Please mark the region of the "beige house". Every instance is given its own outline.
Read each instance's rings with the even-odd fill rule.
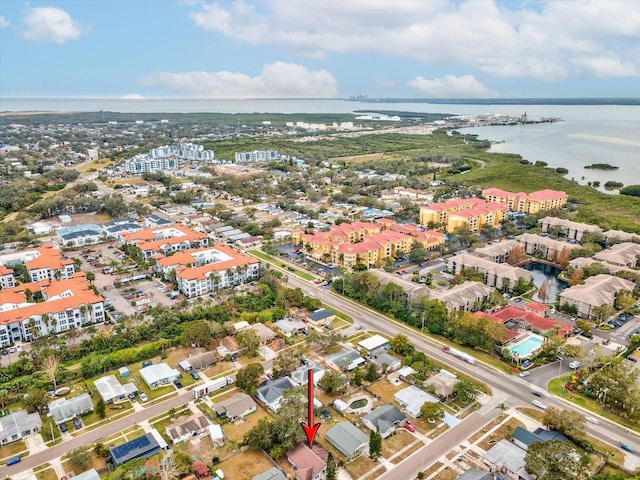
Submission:
[[[578,317],[587,318],[595,318],[594,309],[603,305],[608,305],[613,306],[619,291],[624,290],[633,291],[635,284],[632,282],[612,275],[600,274],[587,279],[584,284],[574,286],[563,291],[560,295],[559,305],[576,305]]]
[[[455,386],[461,381],[453,374],[443,369],[437,374],[432,376],[423,382],[423,386],[428,390],[427,387],[432,386],[436,394],[441,397],[446,398],[450,397],[453,394]]]

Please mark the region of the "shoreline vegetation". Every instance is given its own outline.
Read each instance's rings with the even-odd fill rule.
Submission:
[[[595,163],[590,165],[587,165],[583,168],[587,169],[608,170],[615,170],[619,169],[619,167],[604,163]]]

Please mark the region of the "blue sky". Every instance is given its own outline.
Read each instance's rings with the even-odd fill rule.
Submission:
[[[640,93],[640,1],[569,2],[406,0],[297,1],[293,0],[250,1],[140,0],[25,1],[7,0],[0,2],[0,97],[158,97],[229,98],[339,97],[361,94],[377,97],[638,97]]]

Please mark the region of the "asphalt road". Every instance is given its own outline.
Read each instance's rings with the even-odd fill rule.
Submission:
[[[106,424],[102,426],[42,451],[25,457],[20,463],[10,466],[4,465],[0,467],[0,478],[5,478],[17,473],[39,466],[65,454],[79,447],[92,444],[126,429],[140,422],[164,413],[172,408],[181,406],[194,399],[192,392],[187,392],[150,406],[140,411]]]
[[[448,365],[488,385],[492,390],[494,395],[506,395],[508,399],[505,403],[510,406],[525,406],[532,407],[531,401],[538,398],[532,395],[531,383],[515,375],[510,376],[486,366],[477,364],[472,365],[444,352],[438,343],[422,336],[398,323],[393,322],[374,311],[364,307],[331,292],[320,289],[290,274],[288,287],[300,287],[304,293],[312,293],[314,297],[331,307],[350,315],[356,323],[359,323],[370,329],[392,336],[398,333],[406,335],[418,349],[444,364]],[[640,451],[640,435],[601,419],[600,425],[587,424],[586,432],[616,447],[623,441]],[[572,405],[554,397],[544,391],[544,397],[539,399],[548,406],[555,406],[562,409],[578,411],[583,414],[587,413]],[[411,464],[413,467],[403,466],[402,472],[415,476],[420,469],[420,458],[414,455],[400,465]],[[410,478],[395,475],[394,478]],[[558,369],[557,363],[553,368]],[[397,473],[395,468],[392,472]]]
[[[303,292],[311,294],[327,305],[351,316],[356,323],[390,336],[401,333],[407,336],[417,348],[444,364],[448,365],[488,385],[492,390],[494,395],[507,398],[506,404],[511,407],[520,405],[531,406],[531,401],[536,398],[531,393],[531,384],[518,376],[510,376],[483,365],[472,365],[444,352],[438,343],[422,336],[398,323],[392,321],[376,312],[314,285],[287,273],[289,277],[288,286],[294,288],[300,287]],[[19,463],[8,467],[4,465],[0,467],[0,478],[4,478],[46,463],[78,447],[94,443],[143,421],[187,403],[193,399],[192,393],[188,392],[148,407],[143,410],[88,432],[25,458]],[[419,450],[382,477],[386,479],[411,478],[419,472],[423,465],[427,465],[477,430],[491,418],[492,414],[476,412],[438,438],[438,448],[429,445]],[[640,452],[640,440],[638,435],[602,420],[600,425],[587,424],[587,432],[616,447],[622,440]],[[574,406],[552,397],[545,392],[545,396],[541,399],[546,405],[579,411]]]

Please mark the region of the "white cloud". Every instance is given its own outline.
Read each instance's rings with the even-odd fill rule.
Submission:
[[[616,2],[596,0],[506,3],[499,7],[493,1],[455,0],[436,0],[425,2],[402,0],[387,2],[372,0],[293,2],[289,0],[272,0],[268,2],[200,2],[189,15],[197,26],[250,44],[279,44],[291,46],[295,51],[320,58],[332,52],[374,52],[391,56],[401,56],[443,65],[465,65],[495,76],[508,77],[530,77],[547,80],[556,80],[587,71],[581,58],[609,59],[614,67],[609,76],[626,75],[630,71],[640,71],[640,60],[637,50],[640,37],[640,2]],[[587,70],[598,75],[598,66]]]
[[[37,42],[48,42],[62,44],[80,38],[85,32],[77,21],[73,20],[71,16],[64,10],[56,7],[35,7],[29,9],[23,18],[24,30],[20,33],[26,40]]]
[[[433,98],[485,98],[496,97],[499,95],[485,86],[471,75],[457,76],[451,75],[447,75],[441,78],[431,79],[426,79],[420,76],[408,81],[407,85],[420,91],[423,96]]]
[[[337,96],[337,81],[327,70],[310,71],[304,66],[292,63],[276,62],[264,66],[260,74],[252,78],[246,74],[225,71],[213,72],[188,72],[178,73],[158,72],[139,79],[139,83],[144,86],[162,86],[176,92],[198,97],[217,98],[328,98]]]
[[[145,99],[145,97],[139,94],[134,93],[130,93],[123,96],[122,99],[129,100],[141,100]]]
[[[0,17],[0,28],[2,28],[6,27],[10,25],[10,23],[5,17],[1,16]]]

